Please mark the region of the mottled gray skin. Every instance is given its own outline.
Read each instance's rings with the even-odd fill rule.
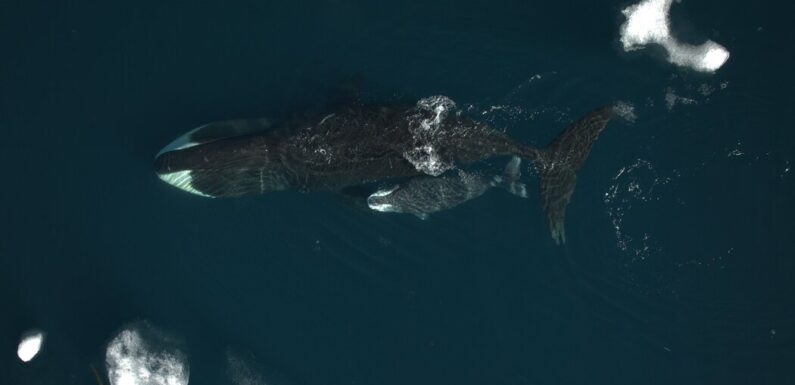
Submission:
[[[434,156],[446,164],[467,165],[497,156],[514,155],[533,162],[540,176],[541,200],[555,242],[565,242],[564,222],[565,210],[576,183],[576,173],[587,157],[594,142],[613,114],[612,107],[599,109],[588,114],[568,127],[547,148],[539,149],[519,144],[488,126],[456,113],[445,116],[431,132],[418,131],[417,122],[434,120],[434,111],[414,106],[388,105],[384,106],[353,106],[340,109],[330,114],[286,122],[266,131],[239,134],[251,131],[249,126],[261,125],[261,121],[229,121],[210,124],[190,135],[198,138],[190,148],[165,148],[156,158],[154,164],[155,171],[161,179],[190,192],[211,197],[235,197],[255,195],[277,190],[322,191],[338,191],[348,187],[401,178],[426,176],[406,158],[423,150],[432,141]],[[237,136],[211,138],[208,132],[216,134],[232,130]],[[460,194],[475,194],[478,190]]]
[[[368,206],[377,211],[413,214],[425,220],[429,214],[452,208],[470,200],[479,197],[494,185],[494,180],[478,173],[467,173],[462,170],[451,175],[445,175],[437,177],[418,177],[410,179],[405,183],[388,190],[381,190],[369,196],[367,200]]]
[[[512,193],[521,197],[526,197],[525,185],[519,183],[521,158],[514,157],[508,165],[502,176],[488,176],[481,172],[468,172],[461,170],[452,171],[438,177],[419,176],[388,189],[380,190],[370,195],[367,200],[367,204],[371,209],[384,212],[407,213],[412,214],[422,219],[426,219],[428,215],[440,211],[450,209],[480,196],[493,187],[502,187]]]

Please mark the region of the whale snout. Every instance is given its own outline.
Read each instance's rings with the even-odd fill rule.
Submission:
[[[186,192],[205,197],[214,197],[197,189],[194,183],[194,179],[193,171],[188,168],[179,167],[179,163],[180,151],[169,151],[162,152],[155,158],[153,166],[155,174],[163,181]]]
[[[397,190],[397,186],[390,189],[379,190],[372,194],[367,198],[367,203],[369,208],[376,211],[385,212],[395,212],[399,209],[389,202],[393,199],[392,193]]]
[[[170,152],[165,152],[161,151],[155,158],[153,164],[153,168],[154,172],[158,175],[165,174],[172,172],[172,157]]]

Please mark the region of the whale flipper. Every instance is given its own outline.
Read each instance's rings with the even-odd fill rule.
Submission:
[[[546,147],[538,151],[537,157],[533,160],[540,177],[540,194],[542,206],[546,214],[552,237],[557,244],[565,243],[565,230],[564,225],[566,207],[569,202],[576,184],[576,173],[587,158],[594,143],[600,133],[614,114],[612,107],[605,107],[589,113],[572,124]]]

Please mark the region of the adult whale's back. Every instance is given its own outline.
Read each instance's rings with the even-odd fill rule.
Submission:
[[[201,127],[181,137],[158,154],[155,160],[155,171],[161,179],[186,191],[209,197],[235,197],[261,194],[270,191],[293,189],[301,191],[341,190],[348,187],[427,174],[437,176],[460,165],[474,163],[500,155],[512,155],[533,161],[540,175],[541,199],[553,237],[558,242],[566,241],[563,226],[565,210],[576,183],[576,172],[586,159],[595,140],[612,115],[612,108],[603,108],[590,113],[567,128],[546,148],[538,149],[517,143],[505,135],[454,110],[450,99],[432,100],[425,99],[416,105],[348,106],[328,114],[286,122],[275,127],[260,120],[243,120],[220,122]]]
[[[313,191],[336,190],[389,178],[415,175],[419,172],[402,155],[400,147],[412,138],[399,115],[408,109],[401,107],[357,107],[345,107],[333,113],[284,122],[275,127],[258,125],[251,120],[239,120],[210,123],[193,134],[223,126],[234,132],[255,131],[244,134],[201,139],[196,141],[179,139],[188,143],[180,149],[162,152],[155,160],[155,171],[163,179],[179,177],[182,184],[177,187],[208,197],[236,197],[257,195],[270,191],[292,189],[308,192]]]

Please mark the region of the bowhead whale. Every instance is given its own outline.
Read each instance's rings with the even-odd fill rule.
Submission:
[[[418,177],[439,176],[450,170],[499,156],[514,156],[533,162],[540,179],[540,196],[552,237],[558,243],[565,242],[564,220],[566,207],[576,185],[576,174],[588,156],[594,142],[614,113],[612,107],[600,108],[588,113],[565,129],[545,148],[537,148],[517,143],[504,134],[455,110],[455,104],[444,96],[421,99],[416,105],[356,105],[339,108],[331,113],[290,120],[276,124],[264,119],[221,121],[200,127],[178,138],[158,153],[154,162],[155,173],[164,181],[183,190],[202,196],[215,198],[248,196],[283,190],[311,191],[341,191],[347,188],[392,180],[407,180]]]

